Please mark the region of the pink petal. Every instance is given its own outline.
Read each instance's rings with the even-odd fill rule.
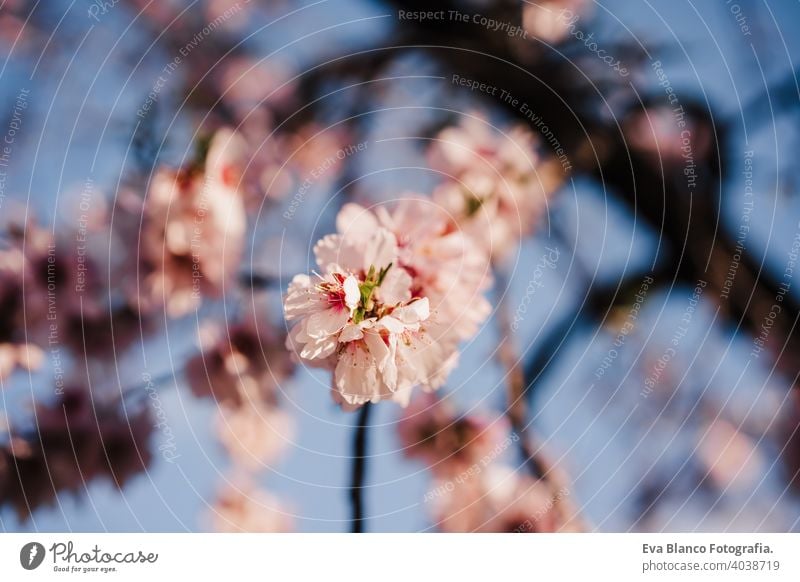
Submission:
[[[324,359],[332,355],[335,351],[338,345],[337,341],[329,336],[321,339],[312,339],[307,343],[303,347],[299,354],[301,358],[308,360]]]
[[[397,309],[392,314],[393,316],[405,324],[415,324],[426,320],[430,315],[430,309],[428,297],[424,297]]]
[[[338,234],[332,234],[324,237],[317,242],[314,248],[315,255],[319,268],[325,272],[332,272],[337,266],[340,270],[351,271],[358,271],[362,269],[364,260],[362,251],[363,243],[357,243]]]
[[[399,320],[391,316],[385,316],[379,320],[379,324],[384,328],[391,333],[398,334],[403,333],[406,329],[404,324]]]
[[[338,333],[345,325],[349,318],[349,312],[343,309],[331,308],[315,313],[309,317],[307,321],[306,332],[310,338],[319,338],[332,335]]]
[[[291,320],[300,316],[314,313],[327,308],[328,303],[326,297],[314,288],[309,277],[305,275],[297,275],[289,286],[288,292],[284,304],[284,310],[286,319]]]
[[[368,402],[378,402],[381,398],[381,383],[378,378],[378,371],[376,363],[364,345],[357,342],[349,343],[347,348],[341,355],[334,374],[334,385],[344,401],[350,404],[362,404]]]
[[[377,290],[378,296],[383,303],[390,305],[394,305],[406,302],[411,299],[411,291],[412,279],[406,270],[397,265],[393,265],[388,271],[382,283]]]
[[[398,247],[395,235],[386,229],[381,227],[374,233],[364,249],[362,269],[367,270],[373,266],[377,269],[385,268],[390,264],[397,262],[398,254]]]
[[[346,343],[360,339],[364,337],[364,334],[359,326],[351,323],[352,324],[347,324],[339,335],[339,343]]]
[[[372,212],[357,204],[353,203],[349,203],[344,205],[337,216],[336,223],[338,232],[350,240],[365,242],[370,238],[378,227],[378,223]]]
[[[372,332],[365,334],[365,343],[376,362],[388,390],[393,391],[396,389],[397,381],[397,368],[395,363],[396,341],[390,341],[390,345],[386,344],[381,336],[377,333]]]

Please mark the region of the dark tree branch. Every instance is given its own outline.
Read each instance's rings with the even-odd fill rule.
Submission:
[[[365,522],[363,492],[366,472],[367,433],[371,404],[365,403],[359,411],[353,440],[352,473],[350,492],[350,499],[352,510],[352,520],[351,529],[352,533],[363,533]]]
[[[260,291],[280,289],[280,280],[274,276],[255,272],[249,272],[239,274],[239,284],[246,289],[251,289],[256,291]]]

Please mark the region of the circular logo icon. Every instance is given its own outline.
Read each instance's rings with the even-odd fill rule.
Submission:
[[[23,568],[27,570],[33,570],[40,566],[45,557],[45,549],[43,545],[37,542],[30,542],[23,546],[20,552],[20,562]]]

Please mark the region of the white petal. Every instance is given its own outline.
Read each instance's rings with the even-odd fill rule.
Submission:
[[[398,386],[404,387],[419,384],[435,388],[441,385],[446,379],[456,362],[457,354],[455,348],[432,339],[427,333],[419,332],[417,333],[406,333],[398,343],[397,352],[397,358],[399,377]]]
[[[303,321],[295,325],[289,332],[285,341],[285,347],[290,351],[295,352],[299,352],[302,348],[304,341],[299,340],[297,336],[302,333],[305,322]]]
[[[364,334],[358,324],[348,323],[339,335],[339,343],[345,343],[357,340],[363,338]]]
[[[312,314],[307,321],[306,332],[310,338],[319,338],[332,335],[338,333],[345,325],[349,318],[349,311],[339,308],[332,308]]]
[[[350,342],[342,353],[334,373],[334,385],[344,401],[350,404],[362,404],[368,402],[376,402],[381,400],[381,387],[382,383],[379,379],[377,365],[364,344],[360,342]]]
[[[338,262],[340,245],[342,241],[340,235],[332,234],[324,237],[317,242],[313,249],[319,268],[327,272],[329,266]]]
[[[300,352],[300,357],[307,360],[324,359],[328,357],[334,353],[338,345],[337,341],[331,337],[326,337],[324,338],[316,339],[312,338],[309,342],[305,344],[303,348]]]
[[[357,204],[353,203],[349,203],[344,205],[338,214],[336,219],[337,231],[348,239],[354,241],[366,242],[372,235],[379,226],[377,221],[372,212]]]
[[[364,242],[358,243],[337,234],[332,234],[324,237],[317,242],[314,248],[314,252],[319,268],[326,272],[331,272],[336,267],[348,271],[358,271],[363,268],[364,258],[363,247],[364,249]]]
[[[406,408],[410,401],[413,389],[413,387],[404,387],[406,388],[399,389],[393,394],[391,399],[399,404],[401,407]]]
[[[384,382],[388,390],[393,392],[396,388],[398,375],[395,360],[397,342],[395,336],[390,336],[388,345],[378,333],[372,332],[365,333],[365,342],[376,361]]]
[[[377,290],[377,297],[384,303],[388,305],[394,305],[410,301],[411,297],[411,287],[413,282],[411,277],[406,270],[394,264],[387,273],[383,281]]]
[[[395,235],[386,229],[382,227],[378,229],[367,243],[364,249],[362,269],[367,270],[373,266],[377,269],[381,269],[386,267],[392,263],[396,263],[398,258],[398,247]]]
[[[415,324],[427,320],[430,315],[430,307],[428,298],[424,297],[407,305],[394,310],[391,315],[405,324]]]
[[[207,173],[213,177],[215,182],[228,186],[238,186],[236,182],[229,184],[230,176],[226,174],[226,169],[231,167],[239,169],[245,166],[249,160],[247,144],[241,134],[230,128],[224,127],[216,131],[210,143],[206,160]]]
[[[305,275],[297,275],[289,286],[289,290],[284,302],[284,310],[286,319],[291,320],[301,316],[311,314],[327,308],[328,304],[326,297],[314,288],[309,277]]]
[[[345,279],[343,286],[345,293],[345,303],[351,310],[355,309],[360,301],[361,296],[357,279],[351,275]]]
[[[380,326],[384,328],[391,333],[399,334],[404,332],[406,328],[402,322],[395,318],[391,316],[385,316],[379,320]]]

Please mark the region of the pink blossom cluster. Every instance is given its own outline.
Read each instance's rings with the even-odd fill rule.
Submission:
[[[344,206],[337,217],[337,233],[325,236],[313,247],[319,272],[294,276],[284,303],[286,320],[295,322],[286,344],[301,362],[310,366],[333,370],[333,399],[347,408],[390,399],[406,406],[415,385],[429,391],[440,387],[457,362],[459,343],[472,337],[492,309],[482,293],[490,283],[488,258],[472,238],[454,228],[449,216],[429,200],[413,196],[404,199],[390,210],[381,205],[373,210],[351,203]]]
[[[541,0],[535,3],[524,3],[522,10],[522,21],[523,27],[528,34],[549,43],[555,43],[562,42],[574,28],[574,23],[580,18],[586,16],[586,13],[591,11],[591,4],[586,0]]]
[[[518,533],[578,531],[580,524],[570,520],[576,514],[569,501],[569,487],[552,485],[558,481],[556,473],[544,480],[528,476],[521,468],[513,469],[505,464],[520,436],[510,432],[506,419],[495,419],[479,413],[459,414],[448,400],[441,400],[430,394],[415,399],[403,413],[398,424],[398,434],[408,457],[423,462],[435,477],[424,499],[437,529],[447,532],[495,532]]]
[[[63,344],[75,357],[96,360],[107,356],[110,351],[127,348],[148,326],[109,282],[120,274],[116,266],[102,264],[98,249],[102,248],[98,241],[107,241],[108,228],[90,223],[82,230],[56,235],[51,228],[41,226],[31,219],[23,220],[15,216],[13,209],[2,217],[9,222],[0,227],[0,340],[0,381],[5,380],[17,369],[37,370],[45,360],[44,347]]]
[[[25,270],[25,264],[22,251],[18,248],[0,249],[0,382],[6,379],[18,367],[29,369],[36,369],[43,359],[44,355],[41,349],[28,341],[25,337],[18,333],[23,319],[22,309],[23,303],[22,277]]]
[[[290,415],[280,407],[280,382],[291,373],[291,363],[281,338],[264,318],[252,316],[224,327],[209,321],[200,328],[201,352],[190,360],[186,370],[187,380],[195,396],[214,398],[219,406],[213,427],[217,438],[231,463],[230,473],[207,514],[207,523],[217,532],[280,532],[291,530],[291,522],[279,499],[258,485],[256,476],[279,460],[294,432],[294,424]]]
[[[504,418],[494,418],[478,413],[458,414],[449,400],[439,398],[434,394],[423,394],[416,398],[403,412],[397,426],[398,434],[406,456],[423,462],[434,474],[443,478],[452,478],[464,472],[469,473],[472,466],[484,463],[496,456],[495,450],[502,450],[508,434],[508,425]]]
[[[439,530],[452,533],[480,532],[485,533],[544,533],[581,531],[582,524],[570,499],[570,489],[562,487],[554,490],[549,480],[536,479],[510,467],[499,464],[487,466],[486,470],[477,475],[470,476],[458,482],[437,480],[433,488],[444,492],[431,503],[433,518]]]
[[[91,481],[103,479],[120,489],[133,478],[147,469],[152,459],[148,444],[152,437],[154,422],[147,409],[133,411],[125,409],[117,403],[102,404],[95,400],[86,386],[70,386],[50,405],[35,405],[35,430],[22,426],[10,426],[6,435],[0,425],[0,503],[10,505],[21,519],[27,518],[36,509],[56,504],[58,495],[68,493],[77,494],[85,490]]]
[[[446,181],[433,192],[433,200],[449,213],[462,229],[482,245],[493,260],[502,260],[516,248],[521,238],[531,233],[546,211],[548,198],[563,182],[563,169],[556,160],[541,153],[538,140],[529,128],[520,124],[507,129],[495,128],[481,113],[466,115],[460,124],[447,127],[439,133],[429,149],[430,166],[442,174]]]
[[[282,345],[283,340],[265,322],[247,320],[224,327],[208,322],[200,329],[201,352],[189,361],[185,373],[194,396],[214,398],[219,406],[214,428],[218,438],[236,468],[251,473],[258,472],[276,460],[284,450],[293,431],[291,417],[280,408],[279,384],[291,373],[291,363]]]
[[[212,511],[207,516],[207,521],[213,531],[221,533],[276,533],[292,531],[292,520],[279,499],[269,492],[259,487],[252,481],[246,478],[240,478],[235,481],[227,484],[221,488]]]
[[[147,195],[143,200],[134,194],[121,197],[122,214],[132,219],[136,232],[129,233],[128,238],[138,237],[139,263],[137,279],[129,285],[129,301],[143,314],[162,308],[170,318],[179,318],[197,309],[205,298],[218,299],[235,287],[245,249],[248,210],[259,209],[267,197],[274,200],[284,196],[296,180],[295,175],[305,172],[313,159],[333,155],[339,141],[336,132],[321,132],[312,127],[304,127],[290,139],[284,136],[276,136],[259,145],[244,132],[222,127],[211,136],[205,156],[180,168],[160,167],[151,178]],[[286,150],[293,151],[288,160]]]
[[[137,208],[137,201],[129,201],[129,210],[140,217],[141,225],[139,236],[140,276],[131,292],[140,311],[148,312],[161,305],[170,317],[180,317],[197,308],[204,296],[219,297],[235,278],[242,254],[247,221],[244,202],[239,190],[243,144],[240,136],[228,128],[217,132],[211,140],[208,152],[202,165],[178,169],[161,167],[152,178],[146,200]]]

